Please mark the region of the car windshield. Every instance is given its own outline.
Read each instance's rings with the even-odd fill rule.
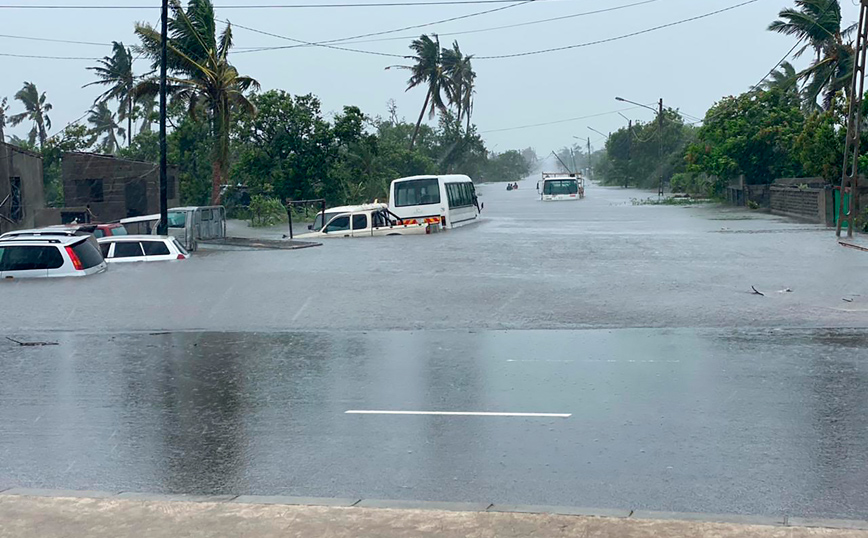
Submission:
[[[316,216],[312,228],[313,231],[320,231],[323,226],[323,213],[319,212]],[[334,211],[325,211],[325,222],[328,223],[332,218],[341,213]]]
[[[573,179],[569,179],[565,180],[545,180],[544,189],[543,193],[549,195],[561,195],[576,194],[578,191],[578,182]]]

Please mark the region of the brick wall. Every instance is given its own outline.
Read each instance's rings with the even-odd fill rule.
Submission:
[[[89,206],[98,221],[107,222],[133,216],[159,213],[159,167],[152,163],[125,160],[110,156],[84,153],[69,153],[63,155],[62,172],[65,202],[66,207],[84,207]],[[176,170],[169,168],[169,207],[179,206],[179,199]]]
[[[802,189],[790,187],[771,186],[769,195],[770,207],[773,213],[790,216],[825,224],[825,193],[823,189],[812,188]]]

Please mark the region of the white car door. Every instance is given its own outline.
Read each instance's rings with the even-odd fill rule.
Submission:
[[[343,214],[333,218],[326,226],[323,230],[324,234],[329,237],[350,237],[352,233],[350,223],[350,214]]]
[[[368,237],[372,235],[371,222],[368,212],[354,213],[351,218],[352,230],[352,237]]]
[[[142,248],[141,243],[137,241],[115,241],[112,245],[107,261],[115,263],[124,263],[145,262],[145,257]]]

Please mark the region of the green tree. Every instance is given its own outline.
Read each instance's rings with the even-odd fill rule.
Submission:
[[[211,203],[219,203],[222,186],[229,183],[230,160],[230,129],[233,117],[236,113],[255,114],[255,107],[246,94],[260,85],[251,77],[240,75],[227,59],[233,44],[231,25],[227,25],[218,38],[212,0],[189,0],[186,11],[182,9],[178,0],[172,0],[172,15],[169,20],[168,65],[174,75],[168,81],[173,99],[186,104],[190,114],[194,116],[200,111],[200,107],[206,111],[211,130],[212,144],[212,164]],[[142,41],[142,51],[157,63],[160,57],[161,43],[160,32],[147,24],[136,24],[136,33]],[[137,86],[136,95],[155,95],[158,90],[158,80],[150,79]]]
[[[131,143],[133,134],[132,123],[134,116],[135,97],[133,92],[136,81],[133,70],[133,58],[130,50],[120,42],[113,42],[112,55],[97,61],[100,65],[86,68],[96,73],[99,79],[84,86],[100,85],[109,87],[95,100],[95,105],[113,99],[118,101],[118,119],[127,121],[127,146]]]
[[[238,133],[238,158],[233,170],[239,181],[247,185],[253,194],[266,194],[273,192],[280,200],[325,197],[331,202],[341,201],[341,187],[331,183],[331,170],[338,155],[338,145],[333,128],[323,117],[319,100],[311,95],[299,96],[295,98],[283,91],[269,91],[252,98],[258,111],[256,115],[248,115],[241,118]]]
[[[40,151],[43,159],[43,179],[46,203],[50,207],[63,207],[64,199],[61,162],[62,156],[66,153],[89,150],[92,136],[85,125],[71,125],[46,140]]]
[[[407,91],[421,85],[425,85],[427,89],[425,100],[410,141],[410,149],[412,150],[415,144],[425,112],[429,110],[429,118],[434,116],[437,111],[444,112],[447,107],[443,100],[443,95],[450,82],[443,69],[439,38],[435,33],[433,41],[428,35],[423,35],[419,38],[412,41],[410,47],[416,53],[409,58],[415,61],[412,66],[397,66],[411,71],[411,76],[408,82]]]
[[[854,60],[852,43],[846,40],[856,26],[842,27],[841,7],[838,0],[795,0],[795,8],[785,8],[779,12],[779,19],[772,22],[767,29],[771,31],[794,37],[806,43],[796,53],[796,58],[812,47],[815,57],[810,66],[798,74],[800,79],[806,80],[805,98],[812,107],[816,105],[818,97],[822,95],[824,108],[829,108],[836,92],[842,89],[849,93],[849,83],[851,79]]]
[[[91,127],[89,131],[92,137],[91,143],[95,143],[101,138],[97,147],[102,152],[115,154],[120,148],[118,137],[124,137],[125,131],[117,122],[114,114],[109,108],[107,102],[103,100],[94,105],[89,112],[87,120]]]
[[[9,117],[9,125],[16,126],[27,120],[33,121],[33,126],[27,137],[32,145],[38,138],[40,148],[44,148],[48,137],[46,132],[51,129],[51,121],[47,113],[52,110],[52,105],[47,102],[45,93],[40,94],[34,83],[30,82],[25,82],[23,88],[16,93],[14,98],[23,104],[25,111]]]
[[[805,121],[798,98],[789,93],[775,91],[749,92],[736,97],[725,97],[707,112],[703,126],[698,130],[696,142],[689,146],[686,156],[689,171],[715,176],[723,182],[744,175],[749,184],[770,184],[774,179],[782,177],[798,177],[802,172],[801,165],[792,151],[796,139],[802,131]]]

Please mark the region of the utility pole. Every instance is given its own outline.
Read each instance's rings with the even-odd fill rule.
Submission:
[[[588,180],[591,180],[592,175],[591,156],[591,149],[590,138],[587,139],[588,155]]]
[[[855,46],[853,77],[852,78],[842,179],[838,205],[838,221],[836,227],[836,236],[840,238],[843,224],[846,218],[847,226],[847,237],[852,237],[854,231],[856,211],[856,200],[858,196],[858,165],[859,155],[862,100],[864,91],[866,55],[866,41],[868,41],[868,0],[861,0],[858,34]],[[849,202],[847,210],[845,213],[845,195],[849,191]]]
[[[158,234],[166,236],[168,232],[167,195],[167,141],[166,126],[167,104],[167,67],[168,13],[168,0],[162,0],[161,37],[160,82],[159,88],[160,108],[159,142],[160,148],[160,180],[159,189],[160,211],[160,220],[158,226]]]
[[[663,146],[664,142],[663,135],[663,125],[664,121],[663,110],[663,100],[662,97],[659,101],[658,122],[659,152],[660,181],[658,191],[658,197],[662,197],[664,194],[664,173],[663,166],[664,150]]]
[[[630,118],[628,121],[628,134],[627,157],[627,169],[625,175],[625,189],[629,187],[630,172],[631,162],[632,138],[633,137],[632,130],[632,121]]]

